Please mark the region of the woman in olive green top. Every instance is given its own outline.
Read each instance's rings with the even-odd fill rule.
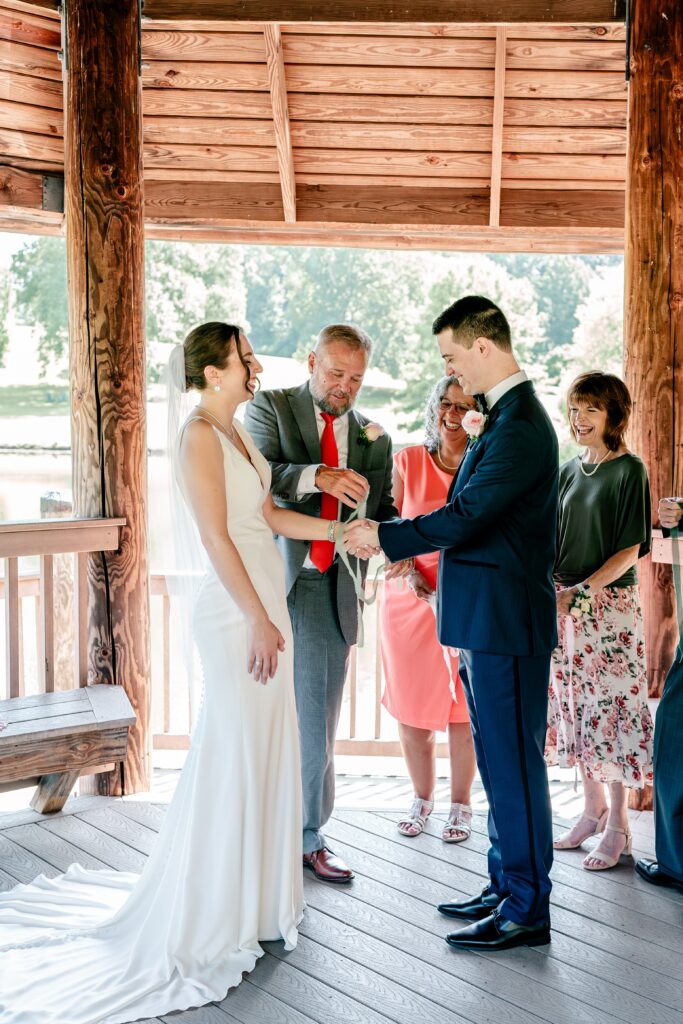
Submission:
[[[627,815],[627,789],[641,787],[652,778],[652,719],[648,708],[644,641],[636,563],[650,549],[651,517],[649,484],[644,464],[624,446],[624,436],[633,403],[625,384],[613,375],[594,372],[578,376],[568,392],[568,415],[574,438],[586,451],[561,467],[557,562],[556,567],[559,643],[552,657],[546,760],[550,764],[579,768],[584,783],[584,812],[571,830],[555,840],[555,849],[575,849],[591,836],[602,833],[601,841],[582,863],[587,870],[611,869],[632,848]]]

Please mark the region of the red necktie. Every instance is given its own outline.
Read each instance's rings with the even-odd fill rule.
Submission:
[[[338,467],[338,451],[333,425],[336,417],[331,414],[322,412],[321,415],[325,423],[321,439],[321,456],[323,464],[330,467]],[[310,556],[314,565],[323,573],[331,566],[334,559],[334,543],[327,541],[317,541],[312,541]],[[323,492],[321,506],[321,519],[336,519],[338,515],[338,500],[332,495]]]

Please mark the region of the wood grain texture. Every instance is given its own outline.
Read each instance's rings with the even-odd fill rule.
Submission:
[[[67,231],[74,511],[78,515],[122,515],[127,519],[117,551],[88,557],[89,680],[123,684],[137,719],[131,731],[127,758],[120,772],[93,777],[100,792],[134,792],[149,787],[150,681],[146,450],[143,231],[142,132],[138,6],[136,0],[126,0],[114,5],[102,0],[72,0],[67,21],[69,63],[65,96],[66,145],[65,152],[65,198]]]
[[[489,220],[490,227],[498,227],[500,220],[500,199],[502,175],[502,163],[505,87],[505,82],[507,58],[507,29],[503,26],[499,26],[496,31],[495,54],[495,68],[492,125],[490,141],[491,159],[491,174]]]
[[[145,190],[145,216],[146,224],[153,221],[170,223],[191,220],[195,221],[208,220],[213,222],[238,221],[283,221],[282,193],[279,184],[264,184],[239,181],[232,183],[214,182],[209,190],[202,181],[172,182],[148,181]]]
[[[62,82],[24,73],[20,74],[0,68],[0,98],[41,107],[47,107],[61,111],[63,104],[63,89]]]
[[[0,206],[16,206],[28,209],[42,209],[42,189],[43,175],[28,172],[5,166],[0,166]]]
[[[484,126],[492,124],[493,100],[489,97],[464,99],[424,96],[368,96],[361,105],[355,97],[336,94],[289,93],[288,102],[291,122],[340,122],[345,125],[360,122],[379,122],[383,124]],[[268,96],[260,92],[202,91],[146,88],[142,94],[146,129],[152,117],[192,118],[271,119],[271,110]],[[625,94],[622,99],[580,101],[568,99],[505,99],[504,122],[511,127],[625,128],[627,111]],[[48,105],[42,98],[38,105]]]
[[[654,7],[645,0],[634,0],[632,7],[631,75],[629,109],[630,132],[626,212],[625,285],[625,374],[635,402],[630,444],[648,467],[655,512],[660,497],[680,493],[683,486],[682,431],[679,407],[683,388],[683,187],[680,171],[683,161],[683,10],[677,0],[666,0]],[[677,631],[670,567],[645,560],[639,576],[645,617],[649,685],[651,695],[659,695],[673,656]]]
[[[446,231],[434,225],[431,230],[409,227],[373,228],[366,225],[323,225],[317,228],[287,225],[252,228],[200,225],[180,225],[150,224],[146,229],[146,237],[151,238],[248,244],[334,246],[396,250],[410,249],[432,251],[575,253],[623,253],[623,230],[611,228],[537,228],[522,230],[518,228],[478,229],[450,228]],[[393,753],[400,755],[397,741]]]
[[[61,66],[56,50],[9,41],[0,37],[0,69],[18,74],[36,75],[59,82],[62,76]]]
[[[277,157],[282,196],[282,203],[285,222],[292,223],[296,222],[296,184],[288,105],[288,97],[282,41],[279,26],[270,24],[264,27],[264,37]]]
[[[63,119],[61,110],[56,110],[50,107],[44,107],[12,100],[0,99],[0,123],[4,128],[29,133],[49,135],[58,138],[63,138]]]
[[[53,50],[59,50],[61,46],[60,27],[54,21],[28,14],[11,14],[7,12],[3,3],[0,13],[0,40],[22,43]]]
[[[66,772],[60,772],[42,776],[39,784],[31,800],[31,807],[42,814],[52,814],[61,811],[69,797],[79,776],[79,770],[73,770]]]
[[[471,22],[513,22],[606,23],[623,22],[625,10],[624,0],[557,0],[551,4],[543,0],[447,0],[435,4],[432,0],[407,0],[394,6],[388,5],[382,0],[365,0],[360,4],[352,0],[289,0],[283,3],[276,0],[254,0],[248,4],[240,0],[194,0],[191,10],[192,20],[300,22]],[[145,15],[152,19],[187,20],[189,6],[182,0],[146,0]],[[42,0],[46,6],[52,0]]]

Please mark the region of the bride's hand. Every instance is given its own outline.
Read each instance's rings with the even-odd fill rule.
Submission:
[[[249,623],[248,650],[248,673],[253,673],[255,680],[264,684],[276,674],[278,660],[278,651],[285,651],[285,641],[280,631],[266,616],[258,621]]]

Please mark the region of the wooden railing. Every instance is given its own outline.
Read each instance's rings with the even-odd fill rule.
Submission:
[[[355,646],[351,650],[345,700],[336,748],[337,753],[367,755],[399,755],[400,747],[397,739],[383,736],[387,724],[381,701],[383,683],[380,638],[380,604],[382,583],[378,600],[364,612],[366,643],[361,651]],[[152,640],[153,662],[160,666],[160,678],[153,679],[153,719],[162,729],[154,732],[153,743],[155,750],[186,750],[189,746],[191,703],[188,680],[177,675],[172,679],[170,612],[171,608],[166,575],[152,573],[150,591],[152,599]],[[187,710],[185,729],[171,729],[172,707],[176,719],[179,706]]]
[[[125,524],[125,519],[77,519],[69,518],[0,523],[0,559],[4,561],[4,578],[0,579],[0,597],[4,602],[5,640],[5,689],[2,696],[9,698],[24,696],[26,689],[26,678],[24,669],[23,598],[31,597],[35,600],[36,644],[36,679],[32,681],[32,692],[49,692],[87,685],[87,589],[86,562],[88,552],[111,550],[118,548],[120,528]],[[55,558],[73,557],[73,664],[70,678],[58,678],[55,670],[57,633],[55,624],[64,609],[55,598]],[[19,574],[19,558],[39,559],[39,573]]]
[[[124,520],[55,520],[0,524],[0,556],[5,562],[5,579],[0,578],[0,601],[4,601],[6,662],[7,668],[5,689],[0,688],[0,698],[24,695],[27,690],[43,693],[85,684],[87,672],[85,605],[85,553],[92,550],[108,550],[118,546],[119,529]],[[349,672],[336,748],[338,754],[397,756],[401,753],[395,724],[381,705],[383,682],[381,654],[380,611],[382,584],[377,602],[364,610],[365,647],[351,649]],[[190,684],[181,658],[174,658],[168,575],[159,572],[150,577],[152,656],[152,701],[153,745],[156,750],[186,750],[189,746],[192,711]],[[66,553],[73,556],[73,623],[74,651],[72,679],[55,678],[55,648],[62,640],[55,626],[55,556]],[[36,671],[27,682],[24,663],[23,601],[34,601],[35,634],[31,648],[37,652]],[[26,556],[40,557],[40,571],[19,572],[18,558]],[[445,744],[437,745],[440,757],[446,754]]]

